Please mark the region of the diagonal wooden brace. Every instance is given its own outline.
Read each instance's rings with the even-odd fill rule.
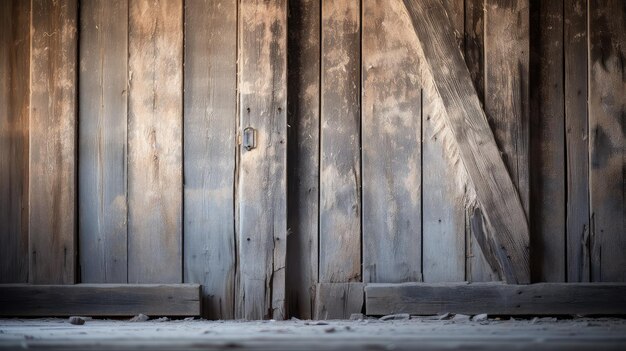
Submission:
[[[508,284],[530,284],[529,245],[529,229],[528,222],[517,191],[501,157],[495,139],[472,82],[469,71],[466,65],[443,6],[440,0],[403,0],[418,38],[437,93],[441,99],[446,112],[444,116],[446,125],[450,129],[459,150],[462,161],[475,188],[477,199],[482,209],[486,227],[486,237],[481,248],[494,253],[499,267],[495,267]]]

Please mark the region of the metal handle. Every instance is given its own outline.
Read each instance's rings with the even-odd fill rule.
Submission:
[[[243,138],[242,143],[244,148],[248,151],[252,150],[252,149],[256,148],[256,131],[254,128],[250,127],[246,127],[243,131]]]

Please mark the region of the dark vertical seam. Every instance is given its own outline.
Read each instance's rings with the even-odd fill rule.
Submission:
[[[239,70],[240,66],[239,55],[240,36],[239,23],[239,17],[240,1],[236,1],[235,8],[235,56],[235,112],[234,155],[233,184],[233,244],[234,266],[234,275],[232,283],[232,308],[231,313],[237,319],[236,313],[237,295],[238,286],[237,282],[239,274],[239,268],[237,231],[238,209],[238,190],[239,168],[239,120],[240,116],[239,91]]]
[[[591,56],[591,0],[586,0],[586,55],[586,75],[586,94],[587,102],[586,106],[587,132],[586,138],[587,146],[587,201],[589,225],[588,244],[587,248],[588,252],[588,277],[590,282],[594,281],[593,272],[594,270],[592,266],[594,262],[593,255],[594,255],[595,237],[595,215],[594,217],[591,201],[591,191],[592,187],[591,180],[591,134],[591,119],[590,106],[589,102],[591,97],[590,94],[591,74],[590,70]]]
[[[424,171],[424,159],[423,155],[424,149],[424,115],[423,88],[420,87],[420,147],[420,169],[421,173],[420,180],[420,244],[420,274],[419,281],[424,281],[424,213],[424,189],[423,185]]]
[[[78,215],[79,188],[78,183],[79,157],[78,158],[79,138],[79,108],[78,110],[80,85],[79,76],[79,68],[80,64],[79,60],[81,28],[80,6],[80,0],[77,0],[77,6],[75,15],[76,19],[76,50],[74,54],[75,60],[75,81],[76,83],[74,109],[75,114],[74,129],[74,141],[75,145],[74,152],[74,158],[75,162],[74,169],[74,185],[75,189],[74,200],[74,207],[73,209],[75,220],[73,224],[74,228],[74,236],[75,240],[74,245],[74,254],[72,257],[75,266],[73,282],[80,282],[81,277],[80,270],[81,269],[80,262],[79,239],[80,241],[78,223],[80,219]]]
[[[180,178],[181,184],[181,233],[180,231],[181,239],[181,258],[180,256],[181,264],[181,277],[180,281],[184,283],[185,281],[185,236],[185,191],[185,117],[185,103],[184,105],[185,85],[185,50],[186,28],[185,11],[186,5],[185,0],[181,0],[182,4],[181,24],[182,36],[182,60],[180,70],[181,68],[181,88],[182,92],[181,97],[181,114],[180,118],[181,122],[181,179]]]
[[[126,145],[125,165],[126,169],[125,173],[126,193],[125,199],[126,203],[126,282],[130,283],[129,274],[129,227],[130,223],[129,188],[129,171],[128,163],[129,159],[128,155],[130,150],[129,143],[129,132],[130,110],[130,82],[128,73],[130,69],[130,36],[131,30],[130,7],[130,1],[134,0],[127,0],[126,7],[126,18],[127,22],[126,35],[127,39],[126,46],[126,110]]]
[[[463,250],[463,277],[467,282],[467,253],[468,247],[467,243],[470,237],[470,231],[467,222],[468,216],[467,205],[463,212],[463,227],[464,231]],[[467,35],[466,31],[467,25],[467,0],[463,0],[463,56],[465,62],[465,66],[467,66],[468,57],[469,57],[467,50]],[[464,194],[463,195],[466,200],[467,198],[467,184],[463,190]],[[470,71],[470,79],[473,78]],[[424,169],[422,165],[422,174]],[[472,80],[472,84],[474,83]],[[422,117],[422,121],[424,120]],[[424,250],[422,247],[422,251]]]
[[[563,161],[564,193],[564,250],[563,254],[564,274],[562,277],[564,278],[564,282],[568,282],[568,259],[569,257],[568,242],[569,225],[568,227],[569,192],[570,188],[568,178],[568,142],[567,125],[566,100],[567,96],[566,92],[568,88],[566,85],[566,76],[567,72],[566,67],[567,63],[566,56],[566,21],[565,0],[562,0],[561,7],[562,35],[561,39],[562,67],[562,90],[563,124],[563,154],[564,156]]]
[[[318,284],[320,281],[321,244],[321,178],[322,156],[322,124],[323,112],[322,108],[323,92],[323,43],[323,4],[324,0],[320,0],[319,13],[319,49],[318,58],[319,62],[318,85],[318,162],[318,179],[317,223],[317,280]],[[312,315],[314,312],[312,309]]]
[[[364,245],[363,238],[363,191],[363,134],[362,111],[362,95],[363,91],[362,76],[363,72],[362,67],[363,60],[362,62],[363,20],[363,0],[359,0],[359,10],[358,14],[359,24],[359,36],[358,47],[359,57],[358,61],[359,63],[358,102],[359,128],[359,154],[360,158],[359,163],[360,170],[359,179],[359,200],[360,240],[360,280],[364,282],[363,271],[363,267],[364,263],[363,258],[363,249]]]

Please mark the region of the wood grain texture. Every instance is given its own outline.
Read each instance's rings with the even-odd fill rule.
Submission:
[[[485,21],[484,0],[465,0],[465,30],[464,57],[477,94],[482,106],[484,106],[484,31]],[[466,252],[467,257],[466,264],[466,278],[472,282],[500,280],[497,273],[488,261],[477,240],[478,237],[484,238],[484,218],[482,218],[482,212],[478,209],[466,209]],[[472,232],[477,229],[480,232]],[[487,256],[491,253],[487,252]]]
[[[184,144],[184,281],[203,284],[203,316],[212,319],[232,319],[234,311],[235,242],[234,206],[237,98],[236,94],[237,20],[237,4],[235,0],[219,1],[193,1],[185,3],[185,39]]]
[[[29,122],[30,56],[30,2],[14,0],[0,2],[0,45],[3,49],[0,53],[0,283],[25,283],[28,279],[28,177],[29,148],[28,144]]]
[[[515,285],[492,282],[488,283],[392,284],[368,284],[365,288],[367,315],[383,315],[397,313],[406,313],[420,315],[436,314],[448,312],[474,315],[483,313],[501,315],[626,315],[626,284],[614,283],[599,284],[585,283],[541,283],[526,285]]]
[[[70,284],[75,282],[76,262],[76,114],[77,4],[76,0],[49,1],[33,0],[31,19],[31,71],[30,104],[29,217],[29,282],[43,284]]]
[[[85,2],[80,6],[79,81],[79,95],[78,99],[80,120],[78,134],[78,192],[79,254],[81,283],[127,283],[127,113],[128,9],[128,0],[96,0]]]
[[[349,319],[352,313],[361,313],[363,309],[364,299],[364,283],[356,283],[323,283],[317,284],[315,299],[316,303],[313,318],[318,320]]]
[[[376,0],[363,2],[362,53],[362,117],[363,217],[363,281],[368,282],[386,282],[391,283],[413,281],[421,281],[421,204],[421,108],[419,60],[416,50],[417,40],[412,32],[405,30],[411,24],[401,1]]]
[[[477,199],[483,209],[488,227],[489,243],[497,258],[500,265],[499,270],[509,283],[528,283],[530,279],[528,246],[529,242],[528,226],[520,198],[501,158],[495,140],[477,96],[468,70],[445,16],[445,10],[441,4],[434,0],[423,1],[405,0],[405,4],[412,21],[413,27],[419,39],[437,91],[441,98],[446,111],[446,126],[450,129],[459,150],[461,159],[476,190]]]
[[[530,161],[532,166],[530,188],[532,195],[530,214],[532,259],[531,264],[532,281],[537,282],[565,282],[566,267],[565,262],[566,187],[565,164],[564,70],[563,45],[563,2],[544,0],[531,2],[532,17],[530,21],[530,40],[532,44],[530,55],[531,68],[530,73],[530,83],[533,88],[530,94]],[[513,134],[508,138],[516,138]]]
[[[141,0],[129,0],[129,83],[128,166],[128,281],[132,283],[178,283],[182,281],[182,112],[183,104],[182,93],[183,85],[183,13],[182,0],[155,1]]]
[[[565,98],[566,186],[567,191],[566,220],[567,264],[567,280],[571,282],[588,282],[590,278],[589,173],[589,144],[587,92],[587,62],[587,0],[564,0],[564,7],[564,94]]]
[[[626,281],[626,212],[626,163],[625,159],[626,109],[626,31],[624,27],[626,20],[626,2],[618,0],[589,1],[589,90],[588,99],[589,103],[590,191],[591,223],[591,281],[603,281],[607,282]]]
[[[499,149],[508,171],[516,187],[526,215],[529,214],[529,96],[528,80],[529,70],[529,0],[485,0],[484,15],[484,69],[485,83],[484,108]]]
[[[457,168],[450,156],[450,150],[442,130],[446,112],[440,107],[440,99],[435,89],[423,89],[422,104],[422,146],[423,150],[422,169],[423,218],[422,229],[423,255],[423,281],[429,282],[452,281],[461,281],[465,279],[465,219],[464,188],[458,184]],[[464,10],[462,1],[454,0],[442,1],[447,14],[447,21],[452,29],[457,48],[463,50],[463,16]],[[426,74],[421,79],[421,85],[431,85],[432,77]],[[412,33],[414,51],[421,45],[414,33]],[[411,22],[407,15],[406,28],[411,28]],[[428,72],[426,68],[421,70]]]
[[[238,262],[235,318],[254,319],[271,318],[282,320],[285,316],[285,268],[287,239],[286,198],[286,145],[287,131],[286,114],[287,96],[286,53],[287,35],[287,1],[241,0],[239,7],[239,116],[240,130],[251,127],[256,130],[256,148],[248,151],[241,146],[240,151],[239,177],[237,190],[238,210]]]
[[[337,1],[322,0],[321,126],[320,189],[319,282],[352,282],[361,280],[361,183],[360,116],[360,4],[358,0]]]
[[[318,272],[319,156],[320,96],[320,61],[321,39],[320,26],[321,2],[317,0],[289,0],[288,69],[287,96],[288,122],[287,175],[288,179],[287,202],[287,218],[288,224],[286,277],[287,281],[287,298],[289,305],[289,315],[304,319],[312,318]]]
[[[66,285],[42,285],[8,284],[0,286],[0,316],[18,316],[22,317],[55,316],[133,316],[141,313],[150,316],[196,316],[200,314],[200,294],[201,286],[197,284],[175,284],[165,285],[143,284],[139,285],[131,284],[88,284]]]

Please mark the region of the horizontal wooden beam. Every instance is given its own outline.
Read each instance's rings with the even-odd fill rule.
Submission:
[[[8,284],[0,286],[0,316],[28,317],[43,316],[68,316],[72,315],[91,316],[130,316],[142,313],[149,316],[195,316],[200,314],[200,284],[170,284],[166,285],[148,284],[143,285],[127,284],[88,284],[66,285],[44,285]]]
[[[626,315],[626,283],[542,283],[527,285],[512,285],[495,283],[453,283],[431,284],[416,283],[398,284],[368,284],[365,289],[367,315],[383,315],[397,313],[406,313],[418,315],[425,315],[449,312],[467,314],[518,315]]]

